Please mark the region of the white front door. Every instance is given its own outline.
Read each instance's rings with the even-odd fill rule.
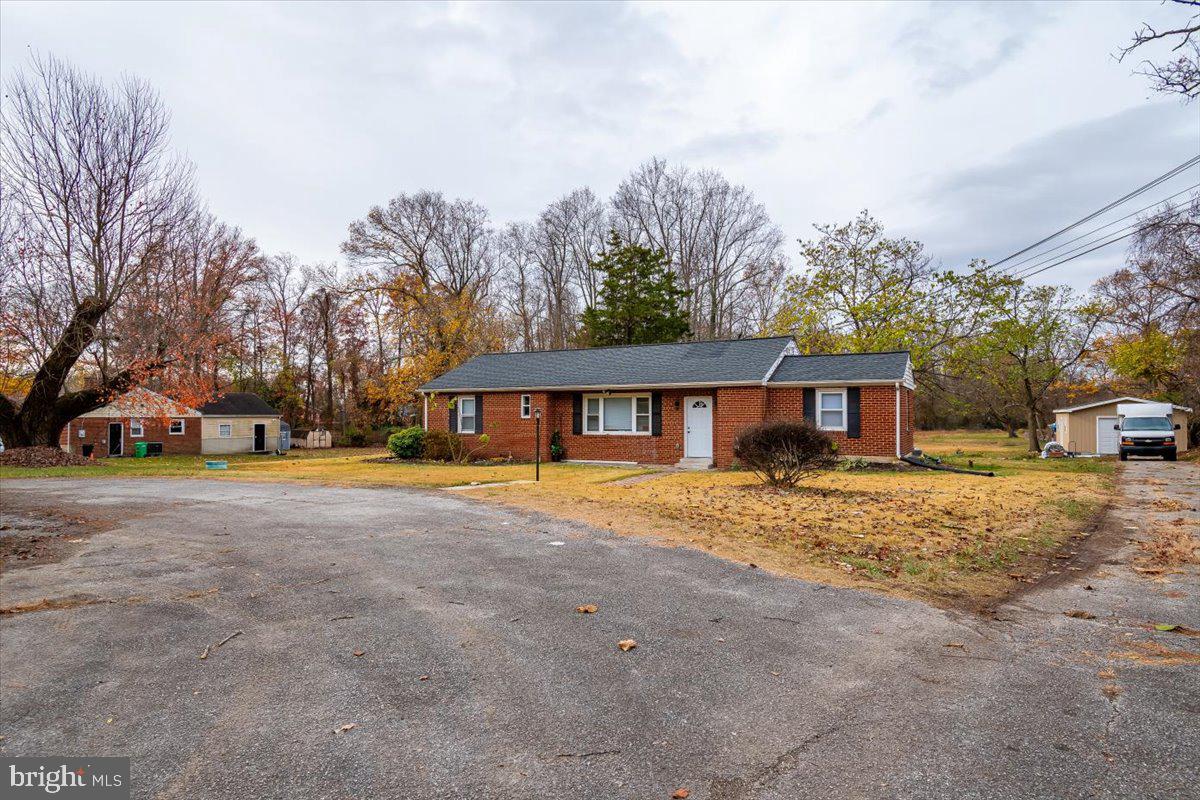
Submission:
[[[712,397],[685,397],[685,457],[694,458],[711,458],[713,454],[712,439]]]
[[[1097,418],[1097,454],[1117,454],[1119,450],[1119,443],[1120,433],[1113,428],[1119,424],[1119,417],[1112,417],[1102,416]]]

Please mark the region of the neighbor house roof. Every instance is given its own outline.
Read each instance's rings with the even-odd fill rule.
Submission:
[[[200,413],[205,416],[280,416],[279,412],[273,409],[260,397],[256,394],[248,392],[228,392],[215,400],[200,406]]]
[[[81,415],[82,418],[110,418],[114,417],[155,418],[197,416],[200,412],[166,396],[143,387],[137,387],[115,398],[106,405]]]
[[[770,379],[770,384],[812,384],[901,382],[911,384],[910,354],[906,351],[825,355],[789,355],[784,357]]]
[[[451,391],[536,389],[643,388],[670,386],[741,385],[765,382],[781,358],[796,348],[790,336],[763,338],[528,352],[497,353],[481,355],[420,387],[423,392]]]
[[[1152,403],[1161,402],[1152,400],[1130,396],[1124,396],[1105,399],[1070,407],[1056,409],[1051,413],[1068,413],[1116,403],[1138,402],[1139,403]],[[1172,404],[1173,409],[1190,413],[1193,409],[1180,405]]]

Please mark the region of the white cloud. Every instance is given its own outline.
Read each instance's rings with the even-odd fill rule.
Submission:
[[[334,259],[348,223],[398,192],[430,187],[483,202],[498,222],[531,217],[546,203],[583,184],[606,197],[632,167],[654,154],[720,170],[755,190],[791,239],[811,234],[810,223],[843,220],[867,206],[894,230],[922,237],[948,263],[1025,244],[1141,182],[1174,161],[1140,157],[1138,138],[1154,126],[1172,131],[1161,147],[1187,147],[1187,129],[1197,130],[1195,108],[1148,99],[1144,81],[1110,56],[1144,18],[1166,19],[1171,10],[1139,4],[1016,5],[1012,4],[449,4],[5,4],[0,7],[0,68],[6,76],[26,59],[27,47],[63,56],[100,75],[134,72],[154,82],[174,111],[176,141],[197,164],[200,183],[215,212],[248,230],[268,250],[291,250],[309,261]],[[1056,160],[1063,165],[1048,179],[1044,165]],[[1086,139],[1087,160],[1079,158],[1080,136]]]

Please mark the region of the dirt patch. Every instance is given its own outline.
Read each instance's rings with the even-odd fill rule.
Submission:
[[[1200,540],[1189,531],[1190,525],[1182,524],[1159,524],[1154,529],[1149,538],[1140,542],[1138,546],[1141,554],[1134,562],[1146,573],[1146,568],[1163,568],[1200,564]]]
[[[82,548],[93,534],[111,527],[117,521],[95,516],[83,517],[60,510],[24,502],[24,496],[8,491],[4,498],[4,510],[3,523],[0,527],[0,573],[14,569],[61,561]]]
[[[0,466],[36,468],[71,466],[92,467],[102,466],[97,462],[75,454],[68,453],[58,448],[44,447],[28,447],[7,450],[0,454]]]
[[[1108,658],[1127,660],[1148,665],[1164,666],[1200,663],[1200,653],[1190,651],[1171,648],[1154,641],[1131,642],[1129,650],[1110,652]]]
[[[73,595],[65,598],[43,598],[39,600],[15,604],[10,606],[0,607],[0,616],[8,616],[41,611],[70,609],[85,606],[112,603],[116,601],[110,599],[81,595]]]

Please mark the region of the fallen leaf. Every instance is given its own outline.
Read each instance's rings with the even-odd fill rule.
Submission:
[[[621,640],[617,645],[620,650],[624,652],[630,651],[638,646],[636,641],[632,639],[627,639],[625,640]]]
[[[356,657],[360,657],[364,655],[365,654],[365,650],[354,650],[352,654]]]
[[[425,681],[429,680],[430,675],[422,675],[418,677],[419,682],[420,681]]]
[[[944,644],[944,647],[952,648],[965,649],[965,645],[962,643],[958,643],[952,642]]]
[[[673,800],[686,800],[690,795],[690,791],[685,788],[678,788],[671,796]]]
[[[1106,679],[1112,679],[1116,677],[1116,674],[1114,670],[1110,668],[1106,668],[1099,671],[1097,674],[1098,677]]]
[[[1067,617],[1089,620],[1095,619],[1097,617],[1088,611],[1075,609],[1064,613]]]
[[[337,733],[344,733],[355,728],[357,723],[348,723],[342,725],[334,731]]]
[[[1157,624],[1154,626],[1156,631],[1167,632],[1175,630],[1179,626],[1175,624]]]
[[[586,605],[581,605],[576,607],[576,612],[583,614],[590,614],[598,612],[598,606],[591,604]]]
[[[1124,691],[1120,686],[1113,684],[1106,684],[1101,690],[1106,697],[1113,699],[1120,695]]]

